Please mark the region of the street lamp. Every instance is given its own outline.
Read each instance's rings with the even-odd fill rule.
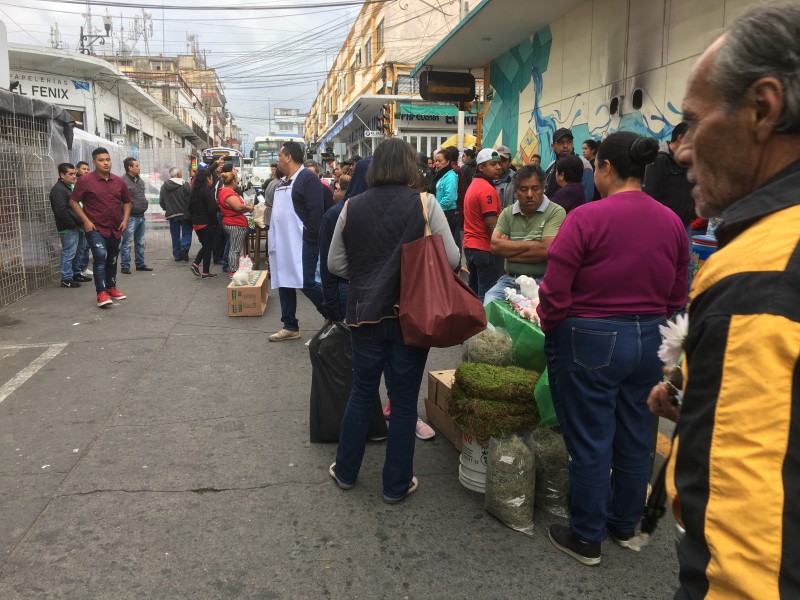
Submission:
[[[110,37],[110,32],[112,28],[112,16],[107,9],[102,19],[105,30],[105,35],[90,34],[84,34],[84,27],[81,25],[80,32],[80,52],[86,54],[91,54],[92,45],[98,41],[100,45],[105,45],[105,38]]]

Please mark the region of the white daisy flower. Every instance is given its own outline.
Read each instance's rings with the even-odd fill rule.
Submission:
[[[674,367],[678,366],[683,351],[683,347],[688,331],[688,315],[682,314],[677,316],[674,322],[668,321],[666,326],[659,326],[659,330],[662,337],[662,343],[659,348],[658,352],[658,356],[667,367]]]

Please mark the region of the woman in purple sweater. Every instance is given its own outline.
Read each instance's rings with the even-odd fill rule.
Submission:
[[[541,285],[538,312],[546,338],[545,346],[553,402],[571,459],[570,478],[572,488],[570,526],[551,525],[549,538],[557,547],[586,565],[599,564],[601,543],[609,535],[621,546],[637,550],[635,531],[644,505],[653,447],[653,420],[646,403],[649,389],[661,379],[662,366],[656,354],[661,341],[658,326],[685,304],[689,255],[687,238],[681,220],[670,210],[640,190],[645,167],[656,158],[658,142],[626,131],[610,135],[600,146],[596,161],[595,183],[603,198],[570,211],[550,249],[547,272]]]

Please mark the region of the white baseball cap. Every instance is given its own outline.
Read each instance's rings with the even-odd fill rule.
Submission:
[[[500,156],[498,152],[491,148],[483,148],[478,154],[476,160],[476,164],[479,165],[492,160],[499,160]]]

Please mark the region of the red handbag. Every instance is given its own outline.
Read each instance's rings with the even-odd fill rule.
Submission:
[[[399,319],[405,345],[420,347],[435,347],[444,348],[459,344],[486,328],[486,317],[484,307],[476,295],[450,267],[441,235],[432,235],[428,219],[427,203],[422,198],[423,212],[425,220],[425,236],[419,239],[403,245],[401,252]]]

